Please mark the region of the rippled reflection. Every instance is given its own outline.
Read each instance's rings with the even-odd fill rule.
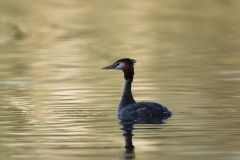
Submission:
[[[124,159],[135,159],[134,146],[132,140],[132,136],[133,138],[134,134],[132,134],[133,129],[134,130],[150,130],[149,133],[150,134],[151,134],[151,130],[158,130],[162,128],[134,128],[133,126],[136,124],[164,124],[164,120],[169,119],[165,117],[159,117],[157,118],[151,118],[143,119],[145,118],[129,119],[118,119],[120,120],[119,124],[123,125],[122,126],[121,130],[123,130],[123,134],[125,143],[125,152]]]
[[[123,130],[123,134],[125,143],[125,149],[126,149],[124,157],[126,159],[135,159],[134,147],[132,141],[132,135],[133,137],[132,130],[134,129],[133,126],[135,124],[131,124],[127,125],[128,124],[124,125],[121,126],[124,126],[120,129]]]
[[[122,93],[123,81],[123,74],[116,71],[102,72],[101,67],[123,57],[136,58],[135,75],[132,90],[136,101],[154,101],[162,104],[174,113],[173,117],[167,120],[167,124],[161,126],[161,130],[150,130],[144,129],[134,130],[134,155],[143,159],[177,159],[181,160],[204,159],[240,159],[239,149],[240,93],[239,85],[240,71],[240,37],[240,18],[239,13],[240,1],[212,0],[193,1],[183,0],[159,1],[155,0],[141,1],[107,1],[70,0],[66,1],[47,0],[35,1],[27,0],[23,2],[15,0],[1,1],[0,3],[0,150],[1,160],[32,159],[40,160],[44,159],[99,159],[110,160],[118,158],[125,150],[122,134],[118,131],[117,106]],[[159,124],[135,124],[135,128],[159,128]]]

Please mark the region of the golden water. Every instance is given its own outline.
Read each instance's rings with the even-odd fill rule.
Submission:
[[[47,0],[35,1],[25,0],[24,3],[16,0],[5,1],[1,0],[0,5],[0,148],[1,160],[13,160],[22,159],[31,160],[54,159],[58,160],[93,159],[168,159],[191,160],[210,159],[235,160],[240,159],[239,125],[240,119],[240,18],[239,14],[240,2],[236,0],[229,1],[203,0],[198,2],[186,0],[159,1],[155,0],[143,1],[112,1],[108,0],[102,1],[71,0],[67,1]],[[123,85],[123,73],[113,70],[104,72],[101,68],[114,62],[119,59],[126,57],[136,59],[133,93],[136,101],[156,101],[166,106],[173,112],[173,116],[161,125],[135,125],[133,132],[133,142],[135,149],[133,153],[125,153],[123,132],[118,122],[116,112]]]

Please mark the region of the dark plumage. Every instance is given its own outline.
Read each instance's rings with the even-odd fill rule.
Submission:
[[[124,73],[125,82],[121,100],[120,100],[118,108],[118,114],[119,118],[123,119],[124,117],[128,119],[135,118],[147,118],[166,117],[170,117],[172,114],[167,108],[160,104],[153,102],[138,102],[137,104],[133,98],[131,90],[131,85],[133,80],[134,72],[134,68],[133,66],[136,61],[132,59],[126,58],[124,58],[117,61],[113,64],[102,69],[118,69],[123,71]]]
[[[115,63],[118,62],[126,62],[132,64],[133,66],[135,62],[136,64],[136,60],[127,58],[122,58],[124,59],[120,59],[115,62]]]
[[[126,117],[133,118],[131,117],[138,118],[149,118],[164,117],[168,117],[172,115],[172,114],[167,108],[160,104],[153,102],[136,102],[131,104],[130,104],[126,106],[122,106],[118,107],[118,112],[120,119],[123,118],[128,118]]]

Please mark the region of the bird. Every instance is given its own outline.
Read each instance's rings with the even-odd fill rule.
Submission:
[[[164,106],[158,103],[154,102],[136,102],[133,97],[132,90],[131,92],[131,87],[134,77],[134,65],[136,62],[136,60],[128,58],[125,58],[117,60],[114,64],[101,68],[105,70],[111,69],[122,70],[124,74],[124,77],[125,81],[121,99],[118,106],[118,116],[121,118],[133,117],[136,118],[147,118],[164,117],[168,117],[172,116],[172,113]]]

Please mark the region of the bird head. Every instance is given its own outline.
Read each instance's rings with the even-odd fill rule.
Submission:
[[[106,70],[109,69],[113,69],[122,70],[124,72],[124,76],[126,80],[129,79],[133,79],[134,72],[134,68],[133,66],[135,62],[136,64],[136,61],[132,59],[126,58],[122,58],[124,59],[117,60],[116,62],[109,66],[107,66],[103,68],[101,68]]]

